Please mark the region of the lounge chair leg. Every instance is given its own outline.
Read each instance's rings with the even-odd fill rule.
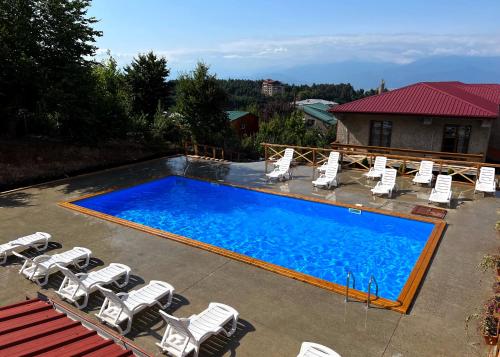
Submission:
[[[5,253],[3,253],[1,254],[2,258],[0,262],[1,265],[5,264],[7,260],[7,254]]]

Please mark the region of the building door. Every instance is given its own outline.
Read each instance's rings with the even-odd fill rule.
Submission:
[[[468,148],[471,130],[471,126],[451,125],[445,125],[444,129],[442,145],[442,152],[468,153]]]
[[[371,146],[375,146],[390,147],[391,142],[392,128],[392,121],[375,121],[371,121],[369,145]]]

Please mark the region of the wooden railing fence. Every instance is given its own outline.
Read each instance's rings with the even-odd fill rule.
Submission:
[[[387,166],[398,169],[400,175],[410,176],[415,175],[422,160],[428,160],[432,159],[424,156],[420,157],[401,155],[397,155],[375,152],[359,151],[352,148],[338,148],[334,149],[284,145],[279,144],[261,143],[264,149],[266,164],[266,173],[268,163],[282,157],[286,148],[293,148],[295,152],[293,161],[297,164],[312,166],[313,172],[317,166],[321,165],[328,160],[329,153],[337,150],[340,154],[340,159],[342,167],[368,170],[372,166],[376,156],[383,156],[387,157]],[[439,159],[432,158],[434,164],[434,171],[440,173],[445,173],[456,177],[470,183],[474,183],[481,167],[486,166],[500,169],[500,165],[474,161]]]

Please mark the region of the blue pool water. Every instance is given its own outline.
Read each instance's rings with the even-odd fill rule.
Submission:
[[[170,177],[77,201],[74,204],[134,222],[187,237],[329,281],[344,285],[347,271],[352,271],[356,280],[356,289],[366,292],[370,275],[374,276],[379,286],[379,296],[393,300],[397,299],[434,227],[432,223],[418,221],[364,211],[360,214],[351,214],[347,208],[264,193],[175,176]]]

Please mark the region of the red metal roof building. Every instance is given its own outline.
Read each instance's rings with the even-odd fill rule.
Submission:
[[[471,153],[484,153],[488,150],[494,154],[496,150],[500,150],[500,122],[499,118],[500,96],[500,84],[468,84],[456,82],[422,82],[334,107],[330,110],[339,119],[338,134],[338,142],[346,144],[388,146],[414,149]]]
[[[19,356],[55,356],[59,357],[74,356],[97,356],[116,357],[135,356],[134,352],[115,343],[114,339],[106,339],[93,330],[83,326],[81,322],[71,319],[64,313],[57,311],[50,303],[37,299],[32,299],[8,306],[0,307],[0,356],[14,357]]]

